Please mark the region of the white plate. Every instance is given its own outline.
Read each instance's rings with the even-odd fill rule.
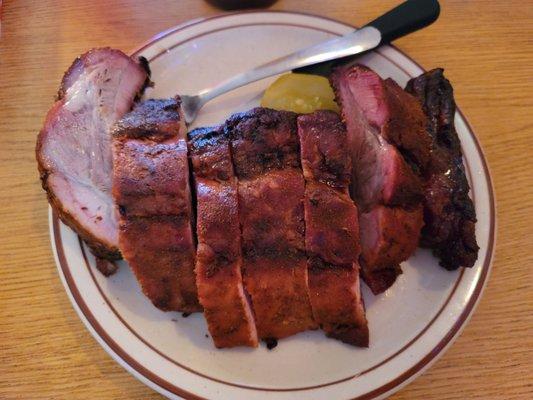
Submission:
[[[121,265],[118,273],[107,279],[96,271],[93,258],[74,233],[50,213],[52,244],[61,277],[72,302],[84,323],[104,349],[125,368],[150,387],[171,398],[244,399],[376,399],[386,397],[413,379],[437,359],[461,331],[474,309],[488,277],[495,239],[494,199],[488,171],[479,144],[460,111],[456,117],[456,126],[461,140],[478,218],[476,233],[480,248],[478,261],[474,268],[449,272],[439,267],[428,251],[420,250],[403,266],[404,273],[390,290],[378,297],[363,288],[371,334],[369,349],[354,348],[324,337],[320,331],[302,333],[282,341],[272,352],[262,346],[257,349],[216,350],[207,336],[207,329],[202,314],[197,314],[184,318],[178,313],[165,313],[158,310],[141,294],[139,287],[126,264]],[[316,16],[282,12],[253,12],[220,16],[191,22],[162,33],[140,48],[135,54],[144,56],[150,61],[155,87],[147,92],[146,97],[167,97],[179,93],[194,93],[259,64],[329,38],[350,32],[353,28],[342,23]],[[196,122],[196,126],[221,122],[233,112],[247,109],[258,104],[261,94],[273,77],[235,91],[207,105]],[[386,46],[360,59],[384,77],[393,77],[402,87],[409,78],[422,72],[421,67],[395,48]]]

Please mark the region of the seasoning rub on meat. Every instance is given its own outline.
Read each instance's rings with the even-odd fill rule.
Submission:
[[[113,130],[113,196],[120,214],[119,229],[119,246],[124,257],[128,262],[147,297],[160,309],[187,312],[202,311],[198,299],[194,272],[195,256],[195,241],[192,229],[193,215],[191,205],[185,123],[180,107],[179,97],[166,100],[147,100],[140,103],[117,123]]]
[[[329,111],[317,111],[311,114],[298,117],[298,132],[300,141],[302,166],[305,179],[305,202],[306,246],[308,258],[308,279],[310,298],[315,319],[327,335],[353,345],[368,347],[369,334],[363,301],[360,290],[359,271],[359,255],[360,251],[357,209],[350,197],[348,189],[351,173],[351,159],[348,151],[346,130],[337,114]]]
[[[261,339],[279,339],[299,332],[317,327],[313,317],[308,295],[307,282],[307,268],[304,237],[304,179],[301,171],[296,123],[297,114],[262,108],[256,108],[244,113],[234,115],[226,123],[226,133],[230,138],[235,172],[239,180],[238,188],[239,213],[242,230],[243,262],[243,273],[246,290],[250,294],[255,315],[258,334]]]
[[[196,230],[198,242],[195,273],[199,297],[212,339],[217,347],[251,346],[255,347],[259,344],[252,310],[243,287],[241,268],[243,264],[240,233],[237,187],[237,182],[233,169],[230,151],[230,143],[222,128],[217,128],[200,128],[189,132],[189,152],[194,175],[197,210]]]

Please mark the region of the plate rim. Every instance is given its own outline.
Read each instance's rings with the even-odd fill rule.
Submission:
[[[488,281],[494,258],[497,225],[496,216],[496,199],[494,193],[493,179],[484,153],[479,141],[471,125],[458,106],[456,111],[464,122],[468,132],[472,139],[484,170],[484,177],[487,183],[490,225],[489,240],[487,244],[486,258],[481,270],[477,283],[467,303],[463,308],[457,320],[440,340],[435,347],[410,368],[389,382],[382,384],[377,388],[358,397],[355,399],[375,399],[393,393],[410,382],[433,364],[438,359],[460,334],[467,324],[474,312]],[[71,290],[77,291],[76,285],[71,285],[68,278],[64,273],[69,270],[63,268],[62,264],[68,265],[61,242],[60,223],[56,213],[51,210],[49,216],[50,233],[53,253],[61,279],[74,308],[88,329],[102,347],[129,372],[148,386],[167,396],[177,395],[189,399],[204,399],[200,397],[161,379],[135,360],[114,341],[101,326],[83,300],[79,292],[75,295]],[[132,56],[138,55],[141,51],[163,39],[183,29],[212,20],[245,14],[286,14],[296,16],[306,16],[326,20],[355,29],[353,25],[331,18],[310,13],[278,10],[248,10],[237,12],[219,14],[207,17],[190,20],[158,33],[131,52]],[[393,45],[388,45],[381,48],[390,48],[399,53],[423,71],[426,70],[407,54]],[[402,66],[385,56],[388,60],[403,70]],[[110,347],[109,342],[115,345]]]

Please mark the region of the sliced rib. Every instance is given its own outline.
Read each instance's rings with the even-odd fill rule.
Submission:
[[[315,319],[327,335],[353,345],[368,347],[369,335],[364,306],[360,291],[359,272],[359,228],[357,218],[357,209],[349,195],[348,189],[351,171],[351,162],[348,150],[346,131],[339,117],[334,112],[318,111],[314,113],[298,117],[298,133],[300,141],[302,167],[305,178],[305,200],[304,204],[306,231],[305,235],[308,258],[308,282],[311,303]]]
[[[330,78],[348,132],[348,145],[352,154],[353,167],[352,194],[358,204],[361,220],[360,229],[362,244],[362,276],[375,294],[391,286],[401,271],[399,264],[410,256],[418,244],[421,224],[413,223],[407,226],[400,221],[408,215],[416,221],[421,221],[421,210],[419,206],[422,196],[422,189],[418,166],[426,166],[430,156],[430,139],[424,130],[426,119],[417,101],[390,79],[384,80],[367,67],[358,65],[336,69]],[[408,228],[397,232],[390,227]]]
[[[421,181],[399,151],[398,142],[402,138],[411,136],[403,131],[409,132],[412,127],[406,126],[413,118],[404,118],[396,96],[392,96],[389,87],[395,87],[390,81],[383,81],[376,73],[365,67],[359,66],[336,69],[331,77],[331,82],[336,94],[337,101],[341,107],[342,115],[347,128],[349,145],[353,155],[352,194],[364,212],[378,203],[390,206],[410,206],[421,199]],[[424,159],[428,150],[411,151]],[[413,129],[419,129],[420,120]],[[422,115],[422,129],[424,126],[424,120]]]
[[[139,104],[116,124],[113,130],[114,139],[113,154],[113,195],[120,214],[119,244],[122,254],[128,262],[147,297],[160,309],[192,312],[201,310],[197,297],[194,271],[195,255],[195,244],[191,227],[192,215],[186,140],[186,128],[180,108],[180,99],[148,100]]]
[[[263,339],[278,339],[309,329],[316,328],[307,292],[307,270],[304,239],[304,215],[303,211],[304,181],[300,167],[298,141],[296,129],[296,114],[261,108],[257,108],[244,113],[235,115],[226,122],[226,133],[231,137],[231,148],[235,170],[238,180],[239,211],[242,230],[243,266],[245,287],[251,297],[259,337]]]
[[[112,260],[120,258],[118,243],[118,226],[111,195],[112,159],[110,127],[132,107],[135,97],[142,92],[148,80],[147,67],[117,50],[104,48],[91,50],[77,58],[64,76],[58,95],[58,99],[48,113],[43,127],[38,136],[36,154],[43,187],[47,192],[49,202],[62,220],[79,234],[97,256]]]
[[[424,193],[424,219],[425,225],[422,231],[422,244],[433,249],[434,254],[440,258],[442,267],[452,270],[461,266],[472,267],[477,259],[479,247],[476,242],[475,233],[476,214],[473,203],[469,196],[469,185],[465,175],[460,141],[455,129],[454,120],[456,107],[451,84],[444,76],[442,69],[435,69],[409,81],[406,90],[418,98],[428,118],[427,130],[432,141],[431,161],[426,168],[420,166],[425,178]]]
[[[189,133],[189,152],[193,169],[196,193],[197,209],[196,229],[198,242],[196,265],[195,269],[199,300],[203,307],[209,330],[216,347],[257,346],[258,340],[253,314],[244,290],[241,273],[242,261],[238,207],[237,184],[231,160],[229,141],[222,128],[199,128]]]

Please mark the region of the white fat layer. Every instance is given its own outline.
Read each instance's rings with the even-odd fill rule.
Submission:
[[[62,156],[54,158],[63,164],[61,169],[72,179],[85,183],[106,194],[110,193],[112,181],[112,162],[110,129],[115,122],[125,111],[122,105],[124,94],[120,93],[122,80],[128,71],[127,60],[118,60],[114,62],[103,61],[86,66],[75,82],[67,89],[64,103],[65,113],[64,117],[60,122],[65,133],[61,150]]]
[[[93,84],[91,79],[86,71],[85,71],[80,75],[79,79],[74,82],[74,84],[67,89],[66,96],[65,108],[73,113],[78,112],[84,107],[88,104],[90,104],[96,96],[95,93],[96,89]]]
[[[93,225],[92,232],[101,231],[97,236],[103,236],[115,231],[115,211],[111,196],[112,174],[112,139],[109,131],[111,127],[131,106],[132,99],[146,77],[127,58],[108,55],[93,54],[84,67],[81,73],[66,91],[63,106],[48,127],[53,133],[45,143],[43,149],[44,155],[53,166],[53,170],[64,176],[66,180],[57,193],[73,209],[69,211],[86,217],[77,219]],[[112,229],[105,229],[109,224]]]
[[[117,118],[116,99],[120,94],[118,91],[124,71],[123,69],[111,69],[105,62],[86,67],[74,84],[67,89],[66,95],[65,108],[72,113],[83,113],[90,112],[93,121],[102,121],[108,130]]]

